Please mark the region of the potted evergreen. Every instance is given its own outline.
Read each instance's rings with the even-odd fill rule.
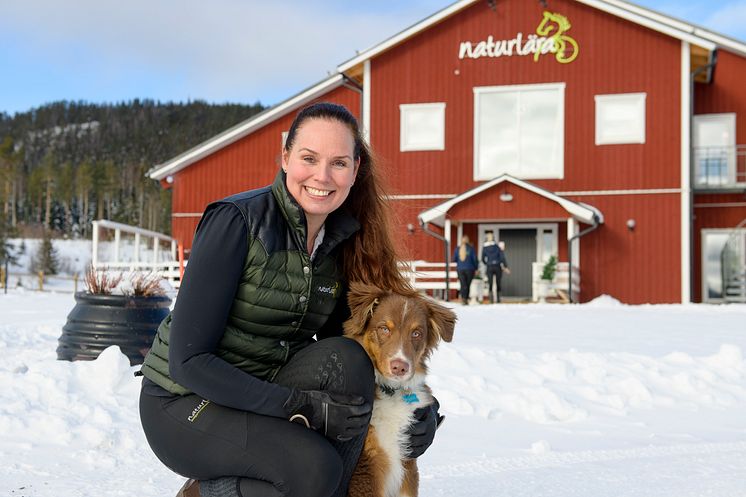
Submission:
[[[161,284],[162,280],[156,273],[133,273],[127,277],[121,274],[115,275],[106,271],[95,270],[91,267],[87,270],[85,280],[86,290],[75,294],[76,305],[69,314],[61,336],[57,350],[58,360],[93,360],[105,349],[112,345],[118,345],[133,365],[141,364],[151,345],[158,326],[169,312],[171,300]]]
[[[540,302],[545,302],[550,290],[556,274],[557,266],[557,258],[555,255],[551,255],[543,267],[538,284],[538,296]]]

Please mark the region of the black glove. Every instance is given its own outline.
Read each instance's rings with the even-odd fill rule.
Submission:
[[[303,424],[307,427],[319,432],[329,438],[340,441],[347,441],[365,432],[370,420],[372,407],[363,397],[333,392],[293,389],[291,395],[285,403],[284,407],[290,421]]]
[[[439,405],[437,399],[433,398],[434,402],[430,405],[419,408],[414,412],[415,422],[409,427],[408,432],[410,442],[407,457],[413,459],[422,455],[432,443],[437,429],[441,424],[445,417],[438,413]]]

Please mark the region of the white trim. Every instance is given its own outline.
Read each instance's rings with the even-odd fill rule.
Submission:
[[[647,94],[644,92],[636,93],[622,93],[614,94],[594,95],[595,105],[595,145],[624,144],[644,144],[646,141],[646,100]],[[602,120],[601,117],[608,117],[609,111],[604,109],[606,103],[613,104],[623,103],[633,108],[636,113],[633,124],[630,120],[629,125],[622,134],[613,135],[604,130],[604,125],[609,121]]]
[[[671,188],[667,189],[642,189],[620,190],[606,190],[584,191],[559,191],[555,192],[556,195],[565,196],[592,196],[596,195],[600,196],[605,195],[630,195],[653,194],[679,194],[682,190],[679,188]]]
[[[399,105],[400,115],[400,152],[415,151],[440,151],[445,150],[445,120],[446,102],[429,102],[427,103],[412,103]],[[440,128],[437,132],[438,136],[434,136],[431,142],[422,144],[414,144],[410,143],[410,129],[407,125],[406,117],[410,110],[415,111],[431,111],[433,120],[437,119]]]
[[[552,255],[559,256],[558,231],[559,220],[558,222],[516,223],[494,222],[477,222],[478,236],[477,244],[472,244],[477,248],[478,256],[481,265],[483,246],[487,231],[493,231],[495,235],[495,242],[501,241],[499,236],[500,230],[523,229],[536,229],[536,260],[532,262],[545,262]],[[552,243],[552,251],[549,253],[544,253],[542,236],[545,229],[551,230],[553,238]]]
[[[243,122],[204,142],[176,157],[162,164],[154,166],[146,175],[152,179],[159,180],[184,168],[222,148],[238,140],[282,116],[302,106],[330,90],[340,86],[344,83],[344,75],[336,74],[275,106]]]
[[[676,21],[670,18],[665,23],[655,19],[663,17],[661,15],[646,9],[636,8],[640,13],[633,12],[632,5],[626,2],[616,2],[624,8],[615,7],[607,0],[575,0],[579,2],[624,19],[658,32],[704,48],[710,50],[716,49],[716,44],[698,36],[693,35],[694,28],[690,26],[688,30],[677,29],[672,26]],[[679,23],[682,28],[686,25]]]
[[[204,213],[203,212],[195,213],[180,213],[176,212],[178,213],[173,213],[172,212],[171,217],[182,218],[203,217],[202,216]]]
[[[477,0],[461,0],[441,10],[419,22],[378,44],[362,52],[355,57],[339,65],[336,69],[340,72],[344,72],[369,59],[383,52],[425,29],[426,29],[474,3]]]
[[[692,263],[691,254],[691,232],[692,228],[690,216],[692,208],[691,195],[691,128],[692,124],[691,105],[691,89],[690,44],[686,41],[681,41],[681,48],[681,129],[681,211],[680,215],[681,235],[681,303],[691,303],[691,267]]]
[[[564,173],[565,107],[565,97],[566,83],[562,82],[552,83],[473,87],[474,99],[473,146],[473,181],[484,181],[490,178],[480,174],[479,160],[480,140],[481,133],[479,126],[481,115],[480,96],[484,94],[517,92],[521,94],[533,91],[557,90],[559,98],[556,126],[560,135],[556,142],[557,150],[556,150],[559,169],[559,173],[555,172],[551,174],[529,175],[521,174],[521,179],[564,179]],[[520,160],[516,167],[520,169]]]
[[[363,74],[362,103],[363,134],[366,140],[370,145],[371,135],[371,61],[369,60],[364,61]]]
[[[421,223],[433,223],[442,227],[447,212],[450,208],[459,203],[499,184],[506,181],[560,204],[564,209],[584,223],[591,224],[597,219],[599,223],[603,223],[603,215],[597,208],[581,203],[572,201],[561,197],[556,194],[532,184],[506,174],[502,175],[465,192],[458,196],[419,213],[418,218]]]
[[[391,195],[387,196],[387,199],[392,200],[413,200],[436,199],[449,199],[457,197],[457,194],[413,194],[409,195],[405,194],[399,195]]]

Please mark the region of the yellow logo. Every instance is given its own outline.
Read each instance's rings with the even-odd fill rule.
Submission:
[[[577,58],[579,51],[579,47],[577,41],[564,33],[570,30],[571,25],[568,19],[564,16],[560,14],[544,11],[542,20],[536,30],[536,34],[544,38],[541,48],[534,53],[534,61],[538,61],[540,56],[549,53],[554,53],[557,62],[564,64],[572,62]]]

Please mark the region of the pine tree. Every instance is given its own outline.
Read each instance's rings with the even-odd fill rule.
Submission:
[[[51,236],[51,231],[45,229],[43,233],[43,238],[31,265],[34,272],[42,271],[46,275],[52,275],[57,274],[59,266],[58,254],[53,244]]]
[[[0,217],[0,266],[16,264],[18,255],[16,250],[14,250],[13,245],[8,241],[12,234],[12,229],[10,225],[4,217]]]

